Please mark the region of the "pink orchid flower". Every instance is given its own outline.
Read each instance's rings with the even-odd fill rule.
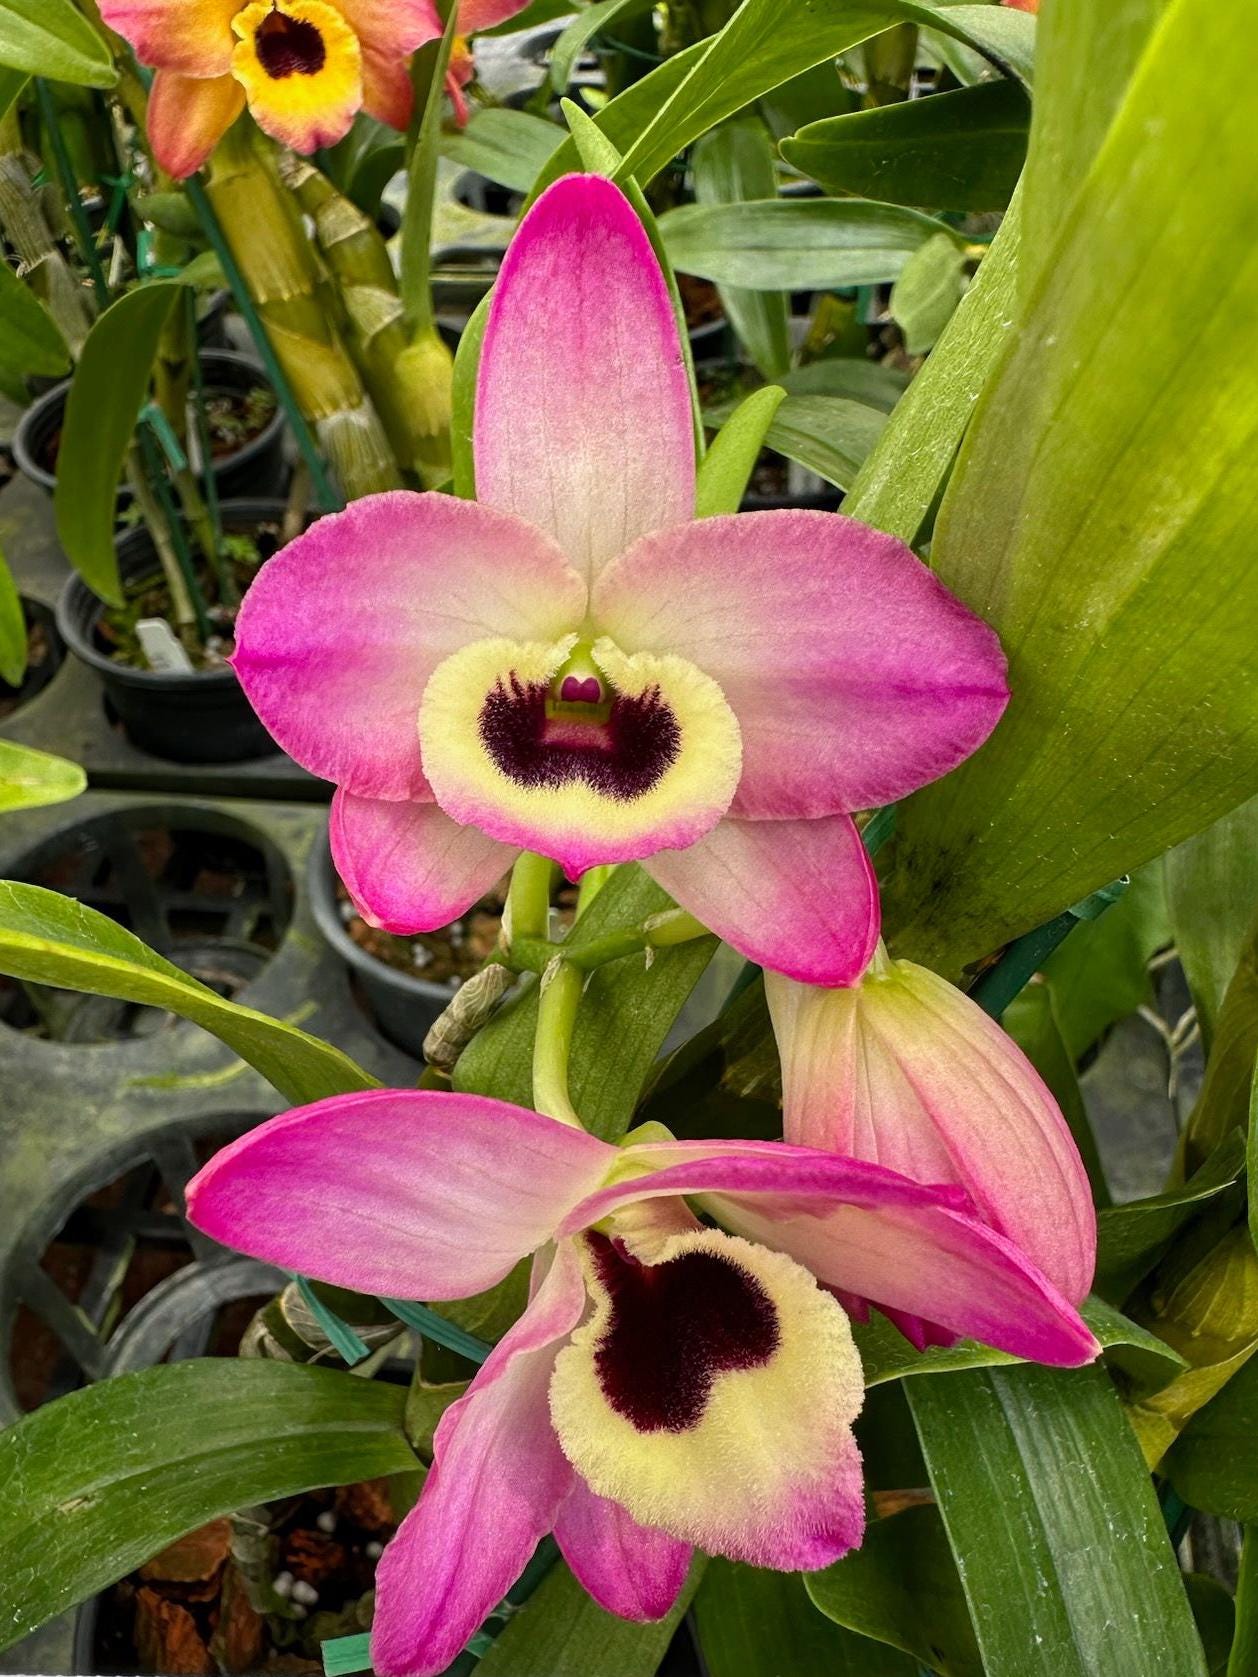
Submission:
[[[305,154],[343,139],[360,109],[402,131],[412,119],[413,93],[408,61],[412,51],[443,34],[443,21],[433,0],[99,0],[102,20],[131,44],[141,61],[157,68],[149,100],[149,137],[161,168],[180,179],[198,170],[247,104],[259,127],[281,143]],[[463,0],[459,21],[465,34],[493,26],[520,11],[526,0]]]
[[[237,621],[236,671],[260,718],[293,758],[339,786],[331,818],[334,853],[343,879],[369,922],[397,932],[431,929],[453,920],[495,883],[522,849],[552,857],[574,878],[593,865],[637,860],[686,909],[752,959],[822,985],[852,983],[870,959],[878,933],[877,885],[850,812],[893,800],[952,768],[987,738],[1008,698],[999,642],[899,541],[840,515],[794,510],[694,520],[695,455],[689,387],[669,291],[643,227],[619,188],[600,176],[569,176],[552,185],[527,215],[500,272],[481,353],[475,417],[476,504],[433,493],[372,496],[321,522],[266,564]]]
[[[876,1162],[919,1181],[956,1185],[987,1224],[1013,1241],[1068,1299],[1078,1302],[1090,1289],[1095,1266],[1097,1225],[1088,1178],[1076,1144],[1054,1097],[1015,1042],[968,997],[934,973],[906,960],[890,960],[881,946],[858,987],[822,991],[767,972],[766,993],[782,1063],[785,1137],[791,1143]],[[898,1325],[920,1346],[933,1339],[931,1324],[900,1321]]]
[[[542,1115],[479,1096],[380,1090],[332,1098],[271,1120],[219,1154],[189,1185],[189,1217],[204,1233],[259,1258],[366,1294],[442,1300],[473,1295],[497,1284],[525,1255],[536,1253],[531,1303],[439,1425],[426,1487],[380,1563],[372,1656],[381,1677],[422,1677],[443,1670],[516,1580],[540,1538],[551,1530],[578,1580],[605,1609],[634,1620],[663,1617],[681,1589],[693,1546],[760,1566],[802,1571],[826,1566],[862,1540],[864,1518],[859,1454],[850,1429],[862,1402],[862,1371],[839,1296],[940,1324],[1026,1358],[1068,1367],[1092,1360],[1099,1348],[1077,1312],[1012,1243],[974,1219],[958,1189],[924,1187],[881,1167],[786,1144],[749,1141],[676,1142],[654,1124],[618,1148]],[[721,1226],[701,1225],[690,1204]]]

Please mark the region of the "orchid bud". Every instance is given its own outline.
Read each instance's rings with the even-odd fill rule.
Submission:
[[[909,961],[889,959],[881,946],[860,984],[848,989],[820,989],[766,972],[766,990],[782,1063],[787,1141],[878,1163],[923,1183],[961,1186],[986,1224],[1015,1242],[1072,1303],[1087,1294],[1094,1271],[1096,1225],[1087,1176],[1071,1133],[1051,1093],[1020,1049],[974,1002],[934,973]]]

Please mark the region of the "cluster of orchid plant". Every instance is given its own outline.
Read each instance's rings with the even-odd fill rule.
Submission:
[[[537,1111],[440,1089],[337,1096],[271,1120],[219,1154],[189,1188],[189,1216],[206,1234],[256,1257],[365,1294],[443,1302],[483,1293],[531,1257],[530,1304],[439,1424],[425,1488],[380,1565],[372,1658],[385,1677],[441,1672],[507,1591],[546,1532],[594,1599],[631,1620],[664,1616],[684,1583],[692,1548],[782,1570],[825,1567],[862,1541],[862,1466],[852,1430],[864,1384],[849,1324],[876,1307],[918,1347],[965,1337],[1059,1367],[1087,1363],[1099,1349],[1077,1308],[1092,1282],[1096,1227],[1085,1171],[1057,1104],[1020,1051],[962,992],[881,945],[877,883],[854,814],[894,801],[953,768],[988,738],[1008,698],[998,639],[901,542],[839,514],[787,511],[695,518],[696,450],[691,390],[668,285],[635,209],[607,178],[571,174],[550,187],[524,219],[498,280],[480,357],[475,413],[475,503],[441,493],[380,495],[323,520],[264,566],[240,613],[236,670],[260,717],[294,759],[338,785],[332,827],[336,865],[365,919],[393,931],[431,930],[459,916],[514,863],[518,880],[638,862],[680,905],[670,937],[713,931],[763,969],[785,1077],[785,1140],[687,1142],[650,1123],[614,1146],[585,1132],[559,1078],[537,1082]],[[265,19],[225,2],[245,82],[268,52]],[[348,32],[360,8],[294,0],[282,10],[313,28],[328,13]],[[560,943],[542,988],[580,1001]],[[603,376],[584,374],[597,338]],[[543,995],[538,1037],[556,1023]]]

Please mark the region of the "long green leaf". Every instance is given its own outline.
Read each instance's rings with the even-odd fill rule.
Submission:
[[[633,1623],[614,1617],[596,1605],[564,1566],[555,1566],[528,1601],[517,1610],[475,1670],[485,1677],[594,1677],[652,1677],[692,1597],[705,1563],[698,1558],[678,1600],[665,1619],[652,1623]]]
[[[1108,1379],[1098,1368],[1066,1372],[1027,1366],[909,1382],[905,1389],[969,1606],[986,1677],[1147,1677],[1160,1670],[1181,1677],[1206,1677],[1202,1651],[1148,1472]]]
[[[127,1375],[69,1394],[0,1433],[0,1548],[7,1560],[0,1572],[0,1647],[8,1646],[59,1613],[108,1586],[188,1531],[240,1507],[313,1489],[415,1469],[416,1462],[401,1428],[406,1395],[402,1387],[366,1382],[345,1373],[277,1362],[226,1359],[183,1362]]]
[[[65,759],[0,738],[0,814],[20,809],[53,805],[74,798],[85,790],[88,778],[79,766]]]
[[[567,91],[577,61],[596,34],[619,19],[633,17],[651,8],[652,0],[594,0],[593,4],[585,6],[559,36],[550,52],[550,83],[559,94]]]
[[[887,423],[885,414],[861,403],[825,396],[790,396],[778,407],[765,439],[768,446],[840,488],[850,488]]]
[[[843,192],[891,203],[947,209],[994,210],[1008,205],[1026,155],[1030,108],[1026,93],[1014,82],[1000,80],[942,95],[850,113],[805,126],[779,146],[786,160],[833,192]]]
[[[1258,1522],[1258,1455],[1252,1445],[1258,1429],[1258,1359],[1251,1358],[1224,1386],[1220,1393],[1195,1415],[1164,1458],[1161,1467],[1182,1499],[1190,1506],[1212,1514],[1249,1523]]]
[[[57,532],[65,552],[89,586],[104,600],[120,605],[123,595],[114,543],[118,483],[139,415],[145,400],[162,330],[183,290],[178,281],[157,281],[142,286],[121,298],[100,316],[86,340],[69,396],[58,459],[57,489],[54,498]]]
[[[1082,922],[1044,964],[1042,972],[1051,994],[1054,1012],[1069,1056],[1076,1062],[1111,1026],[1154,999],[1148,966],[1152,956],[1171,941],[1161,867],[1156,865],[1139,870],[1118,902],[1095,920]]]
[[[846,500],[844,511],[910,543],[917,541],[939,496],[974,411],[975,403],[999,356],[1004,340],[1012,327],[1020,238],[1019,194],[1014,200],[977,274],[927,362],[907,390]]]
[[[342,1051],[288,1024],[225,999],[180,970],[106,916],[51,890],[0,880],[0,971],[19,979],[97,994],[167,1009],[198,1024],[221,1039],[294,1103],[310,1102],[327,1096],[376,1086],[375,1081]]]
[[[1099,1207],[1109,1206],[1111,1197],[1077,1075],[1075,1059],[1066,1047],[1053,1005],[1053,996],[1046,984],[1031,983],[1003,1011],[1000,1024],[1024,1052],[1052,1092],[1070,1128],[1089,1177],[1094,1203]]]
[[[1166,855],[1165,867],[1171,928],[1176,948],[1193,996],[1204,1039],[1208,1048],[1226,990],[1258,920],[1258,800],[1256,796]]]
[[[441,146],[443,155],[455,162],[513,190],[527,193],[564,139],[564,131],[555,124],[527,112],[498,107],[486,107],[474,113],[465,128],[443,136]]]
[[[908,386],[908,375],[896,368],[850,356],[835,356],[807,364],[785,374],[778,382],[793,396],[822,395],[848,398],[891,414]]]
[[[28,661],[28,633],[21,597],[8,564],[0,552],[0,679],[11,687],[19,687],[25,675]]]
[[[1247,1672],[1258,1669],[1258,1527],[1252,1524],[1245,1528],[1241,1561],[1235,1601],[1235,1634],[1226,1671],[1228,1677],[1246,1677]]]
[[[704,205],[736,204],[772,198],[776,192],[776,171],[772,144],[766,126],[759,119],[747,118],[726,123],[703,137],[694,148],[691,161],[696,201]],[[791,357],[787,295],[783,292],[750,290],[728,285],[719,288],[722,305],[738,339],[764,377],[771,381],[789,368]]]
[[[1258,691],[1250,681],[1258,573],[1247,557],[1258,538],[1258,504],[1251,467],[1258,430],[1258,390],[1238,370],[1258,353],[1258,176],[1241,161],[1258,122],[1258,85],[1229,88],[1213,73],[1232,40],[1227,16],[1205,0],[1175,0],[1153,42],[967,437],[937,527],[931,558],[940,578],[998,630],[1010,661],[1012,703],[991,742],[956,773],[900,806],[895,871],[885,898],[888,931],[897,949],[953,973],[1214,819],[1258,788]],[[1227,306],[1219,307],[1218,275],[1227,275]]]
[[[914,1657],[942,1677],[985,1677],[973,1626],[939,1511],[932,1507],[916,1507],[869,1524],[862,1548],[827,1569],[805,1576],[806,1590],[813,1603],[839,1624]]]
[[[833,1623],[809,1601],[803,1578],[714,1558],[709,1561],[693,1605],[692,1618],[707,1677],[916,1677],[917,1663],[901,1653]]]
[[[964,295],[966,254],[947,233],[940,233],[933,236],[911,254],[896,280],[891,293],[890,312],[901,331],[907,353],[913,356],[925,354],[932,348],[944,330]]]
[[[0,363],[19,374],[33,376],[59,376],[70,368],[70,356],[59,329],[36,295],[14,272],[6,261],[0,264]]]
[[[779,385],[769,385],[750,394],[733,408],[708,449],[697,473],[695,503],[696,518],[737,513],[776,412],[785,400],[785,393]]]
[[[598,969],[590,979],[580,1008],[569,1072],[571,1097],[587,1128],[606,1140],[617,1140],[629,1125],[644,1083],[677,1014],[713,954],[714,940],[706,938],[657,953],[648,967],[642,957],[628,957]],[[455,1073],[456,1088],[532,1106],[531,1057],[537,1014],[536,984],[480,1031],[458,1062]],[[668,896],[635,865],[620,867],[570,933],[574,946],[617,928],[636,925],[669,905]]]
[[[1253,1070],[1258,1051],[1258,922],[1254,923],[1220,1007],[1201,1088],[1185,1127],[1180,1146],[1184,1169],[1195,1170],[1238,1131],[1249,1129]]]
[[[117,79],[112,58],[101,36],[69,0],[0,0],[0,65],[52,80],[100,88],[112,87]]]
[[[938,233],[958,241],[939,221],[913,210],[866,201],[815,198],[770,200],[724,205],[685,205],[667,212],[658,222],[674,267],[725,284],[768,290],[842,287],[889,282],[899,275],[910,255]]]

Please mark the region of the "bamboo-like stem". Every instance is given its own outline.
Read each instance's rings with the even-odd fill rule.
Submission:
[[[401,476],[385,432],[325,300],[321,271],[291,199],[283,189],[269,158],[253,145],[247,125],[239,122],[218,147],[211,164],[207,195],[301,411],[316,428],[321,445],[348,499],[401,486]]]
[[[99,306],[104,310],[110,302],[110,292],[104,273],[60,124],[60,116],[47,82],[38,76],[35,80],[36,95],[46,135],[53,154],[54,164],[61,183],[65,206],[73,225],[82,258],[92,280]]]
[[[23,276],[48,310],[76,360],[93,323],[87,293],[82,289],[57,245],[30,176],[25,159],[16,146],[0,143],[0,227],[17,255]]]
[[[281,179],[313,221],[317,243],[336,284],[342,309],[346,340],[384,424],[398,461],[430,488],[450,477],[453,356],[434,330],[425,330],[415,337],[408,334],[399,287],[385,240],[374,223],[314,166],[293,154],[284,154],[279,165]]]

